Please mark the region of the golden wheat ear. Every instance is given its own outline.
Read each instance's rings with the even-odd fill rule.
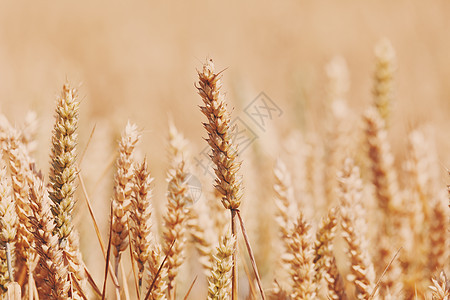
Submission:
[[[316,286],[314,282],[315,273],[314,264],[314,256],[312,244],[312,239],[310,233],[310,225],[305,220],[302,213],[300,215],[295,223],[291,232],[288,252],[291,254],[292,258],[290,261],[291,267],[292,295],[293,299],[315,299],[316,295]]]
[[[217,253],[213,255],[214,259],[213,264],[213,268],[209,277],[208,300],[219,299],[230,299],[231,293],[231,288],[232,276],[231,272],[232,266],[232,255],[234,251],[235,240],[229,233],[220,239],[219,246],[217,249]]]
[[[69,273],[67,267],[64,262],[63,253],[59,246],[59,237],[56,226],[49,199],[41,179],[37,177],[34,183],[30,188],[30,205],[33,213],[30,218],[33,230],[32,232],[36,242],[36,249],[40,257],[39,262],[36,268],[36,284],[38,288],[39,294],[42,299],[48,297],[52,299],[67,299],[70,285],[68,278]]]
[[[55,220],[56,229],[59,239],[59,245],[63,252],[63,256],[70,273],[73,274],[76,281],[76,285],[81,289],[81,293],[84,294],[86,290],[87,278],[84,265],[79,247],[79,239],[78,234],[73,224],[73,211],[75,204],[74,194],[76,190],[76,185],[75,181],[78,173],[76,166],[76,155],[78,118],[79,104],[77,90],[71,87],[68,83],[64,84],[60,97],[57,100],[55,112],[55,121],[52,138],[51,159],[49,182],[49,197],[52,202],[52,210]],[[73,292],[77,293],[80,291],[76,290]]]
[[[50,180],[49,197],[52,201],[56,224],[56,228],[60,237],[61,242],[66,243],[69,235],[73,229],[72,214],[75,203],[74,195],[76,187],[75,182],[77,174],[76,167],[76,153],[78,117],[79,103],[77,100],[77,91],[73,89],[67,84],[64,84],[61,95],[57,100],[55,117],[56,119],[53,130],[52,141],[50,175]]]
[[[13,128],[9,128],[5,142],[6,147],[5,156],[8,162],[9,172],[11,177],[12,193],[18,220],[17,225],[17,231],[15,247],[16,258],[15,263],[15,268],[17,272],[17,276],[16,280],[22,287],[27,273],[31,274],[32,270],[31,266],[35,259],[36,253],[34,244],[34,238],[31,232],[31,226],[28,218],[32,213],[30,205],[29,194],[30,188],[34,183],[33,165],[34,165],[32,158],[29,156],[25,147],[20,140],[20,132]]]
[[[335,236],[338,222],[338,209],[335,207],[330,208],[326,217],[322,221],[316,234],[316,239],[314,245],[315,258],[314,259],[316,274],[315,272],[316,294],[319,294],[321,285],[321,278],[325,280],[327,287],[327,296],[331,299],[347,299],[342,279],[337,268],[336,261],[333,252],[333,240]]]
[[[376,264],[376,272],[378,276],[385,273],[382,281],[380,285],[380,292],[381,296],[386,296],[390,293],[391,295],[398,296],[403,289],[401,278],[402,272],[399,262],[395,261],[390,266],[389,262],[394,256],[396,250],[405,244],[405,236],[397,233],[402,232],[406,220],[403,208],[396,170],[394,166],[394,158],[387,137],[387,133],[385,122],[375,108],[370,107],[364,116],[366,141],[372,176],[371,177],[375,192],[375,196],[382,215],[376,244],[377,252],[374,261],[380,262]],[[384,271],[388,264],[389,267]]]
[[[394,75],[396,68],[396,53],[391,43],[388,39],[384,38],[377,43],[375,47],[375,60],[376,62],[374,75],[373,94],[374,100],[373,102],[380,115],[387,124],[389,124],[389,120],[394,94]]]
[[[131,222],[131,237],[132,251],[134,259],[137,263],[138,267],[138,280],[139,290],[141,290],[145,267],[147,261],[149,256],[154,237],[151,231],[152,222],[151,218],[152,210],[151,199],[152,195],[152,191],[150,186],[153,180],[149,173],[146,159],[141,164],[135,165],[133,181],[132,208],[130,211]]]
[[[128,236],[129,232],[128,223],[129,208],[132,196],[132,187],[133,171],[132,167],[133,163],[133,153],[139,139],[139,135],[135,124],[128,123],[126,126],[119,143],[119,153],[116,164],[117,169],[114,178],[114,190],[112,202],[112,214],[113,212],[111,228],[112,234],[111,241],[113,252],[115,258],[114,273],[117,278],[121,254],[126,248],[129,242]]]
[[[373,265],[371,261],[367,247],[367,240],[365,236],[366,232],[365,220],[361,218],[365,215],[361,205],[362,197],[362,182],[359,173],[359,168],[355,166],[351,159],[346,159],[343,170],[338,174],[339,184],[338,194],[341,204],[341,219],[342,235],[347,245],[347,254],[350,261],[350,273],[347,279],[355,285],[356,299],[369,299],[370,296],[375,286],[375,277]]]
[[[199,108],[209,121],[203,124],[208,134],[208,138],[206,139],[212,150],[211,158],[215,166],[216,182],[215,186],[222,196],[222,203],[226,209],[229,209],[231,214],[231,233],[234,239],[236,239],[237,225],[237,211],[240,207],[242,194],[241,178],[238,174],[241,164],[238,160],[238,150],[232,139],[231,120],[226,108],[224,95],[221,90],[222,85],[220,73],[215,73],[214,66],[212,60],[208,60],[203,66],[202,71],[198,71],[199,80],[197,84],[198,92],[202,99],[204,105]],[[232,288],[232,299],[237,299],[237,260],[236,251],[237,243],[235,243],[235,251],[233,255]]]
[[[179,268],[185,260],[184,253],[185,252],[188,214],[187,205],[193,202],[188,183],[189,175],[184,156],[184,148],[187,143],[182,134],[177,131],[174,125],[171,124],[169,134],[169,150],[170,168],[168,173],[167,212],[163,217],[164,227],[163,236],[164,242],[163,249],[167,257],[166,267],[168,275],[168,291],[169,299],[175,299],[175,281]]]
[[[446,300],[450,299],[450,283],[444,271],[440,271],[439,278],[432,279],[433,285],[429,287],[432,292],[432,299],[435,300]]]
[[[17,215],[15,209],[15,204],[11,196],[10,191],[11,186],[7,176],[7,169],[0,155],[0,241],[1,245],[0,254],[1,259],[0,262],[0,287],[1,291],[6,292],[8,283],[13,282],[14,280],[14,248],[17,230]]]

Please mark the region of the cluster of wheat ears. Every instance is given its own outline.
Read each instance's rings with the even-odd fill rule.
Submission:
[[[258,299],[449,299],[450,285],[445,273],[449,266],[449,218],[448,195],[438,176],[433,143],[419,127],[408,135],[407,154],[401,170],[395,165],[388,138],[390,108],[393,96],[393,75],[395,67],[395,53],[388,42],[384,41],[377,45],[373,95],[374,101],[361,120],[364,130],[356,133],[358,141],[354,142],[355,131],[352,126],[351,111],[345,101],[345,70],[339,60],[332,62],[327,70],[330,80],[330,124],[327,135],[323,167],[318,163],[317,156],[297,134],[292,137],[286,157],[278,158],[270,175],[272,190],[271,204],[255,202],[256,208],[271,214],[278,226],[276,235],[263,241],[272,249],[276,262],[260,273],[250,240],[244,224],[247,220],[240,210],[243,192],[240,157],[221,85],[221,72],[215,71],[212,61],[208,60],[198,72],[197,90],[203,103],[200,108],[206,119],[204,123],[215,173],[214,189],[206,197],[206,203],[193,203],[188,178],[194,171],[185,152],[186,141],[172,124],[169,131],[169,160],[167,200],[158,235],[152,228],[155,218],[152,214],[152,179],[146,160],[138,161],[133,154],[141,134],[135,124],[127,124],[119,141],[110,211],[109,241],[103,242],[88,197],[87,201],[105,262],[103,284],[94,280],[83,260],[73,214],[76,188],[85,189],[77,155],[78,100],[77,91],[66,83],[57,101],[50,158],[51,164],[48,176],[44,176],[36,165],[33,155],[34,140],[32,115],[21,128],[14,128],[3,115],[0,119],[0,292],[5,299],[106,299],[108,281],[114,297],[129,299],[131,289],[138,299],[175,299],[180,268],[185,261],[187,246],[194,246],[197,250],[198,264],[207,276],[207,299]],[[128,286],[121,259],[126,251],[130,252],[133,285]],[[323,219],[314,225],[310,210],[322,202]],[[178,288],[178,297],[188,298],[196,284],[194,278],[186,290]],[[323,186],[313,185],[317,172],[324,172]],[[247,287],[248,292],[238,290],[238,283]],[[246,266],[243,256],[247,257],[251,267]],[[320,190],[325,201],[319,201]]]

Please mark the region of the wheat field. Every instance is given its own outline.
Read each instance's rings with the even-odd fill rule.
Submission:
[[[256,3],[221,3],[198,1],[173,5],[140,1],[126,6],[115,1],[106,6],[94,2],[52,3],[0,3],[0,179],[0,294],[3,299],[433,299],[450,299],[450,172],[450,88],[446,82],[450,69],[448,63],[450,6],[443,0],[432,6],[422,1],[376,1]]]

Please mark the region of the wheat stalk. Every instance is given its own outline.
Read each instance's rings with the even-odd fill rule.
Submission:
[[[238,152],[237,147],[232,140],[230,124],[231,121],[224,102],[224,96],[221,90],[222,85],[220,73],[214,73],[214,65],[212,60],[208,60],[203,66],[202,71],[198,71],[199,81],[197,86],[198,92],[202,99],[204,104],[200,109],[207,118],[209,122],[203,124],[208,134],[208,138],[206,139],[212,150],[211,158],[215,165],[215,172],[216,176],[215,187],[222,195],[222,203],[226,209],[229,209],[231,213],[231,232],[233,239],[236,239],[236,230],[237,224],[236,215],[236,211],[240,206],[242,194],[241,187],[241,178],[237,175],[241,164],[237,160]],[[232,283],[232,299],[237,299],[237,260],[236,251],[237,243],[235,243],[235,250],[233,254]]]

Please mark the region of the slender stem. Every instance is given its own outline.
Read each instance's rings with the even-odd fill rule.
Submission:
[[[10,282],[14,282],[14,275],[12,265],[11,251],[11,247],[9,242],[6,242],[6,248],[7,264],[9,275],[9,280]]]
[[[113,272],[113,268],[110,261],[107,258],[107,251],[103,243],[98,225],[98,223],[96,220],[90,200],[82,177],[79,169],[77,169],[77,173],[79,180],[84,196],[85,201],[89,211],[91,217],[93,221],[94,228],[96,232],[97,238],[100,244],[101,249],[105,259],[109,265],[108,269],[111,277],[115,286],[119,288],[119,283],[117,278],[116,277]]]
[[[118,273],[120,261],[120,252],[115,258],[114,273],[116,277],[117,279],[118,277]],[[120,300],[120,288],[118,287],[116,287],[116,299],[119,300]]]
[[[33,300],[33,279],[32,275],[30,258],[28,258],[26,264],[27,264],[28,280],[28,298],[29,300]]]
[[[230,209],[231,215],[231,230],[232,236],[235,241],[234,246],[232,257],[232,262],[233,260],[232,267],[232,300],[237,300],[238,298],[238,280],[237,259],[237,240],[236,229],[237,225],[236,212],[238,212],[234,209]]]
[[[263,290],[261,281],[257,267],[252,249],[247,235],[243,221],[240,214],[239,210],[236,210],[240,222],[241,228],[244,238],[245,243],[249,254],[254,273],[256,277],[259,289],[263,300],[267,299],[266,298]]]

